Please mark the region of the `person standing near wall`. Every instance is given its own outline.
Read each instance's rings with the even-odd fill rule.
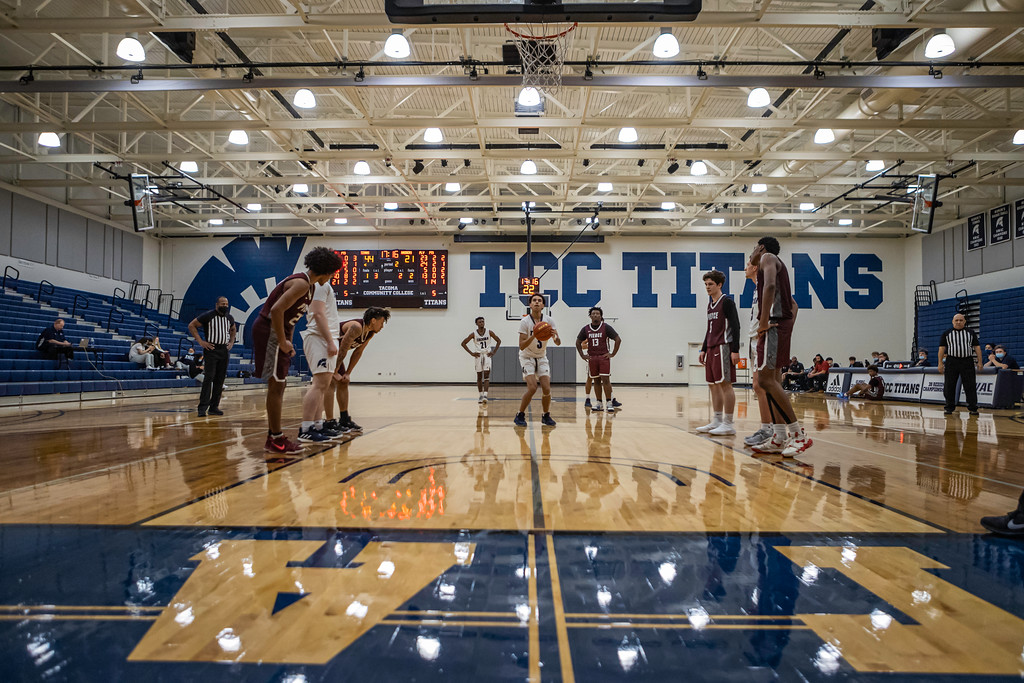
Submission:
[[[489,389],[492,358],[501,344],[500,338],[492,331],[486,328],[484,316],[478,316],[475,320],[476,327],[461,343],[462,348],[475,359],[475,365],[479,403],[486,403],[488,399],[487,393]],[[468,349],[467,344],[472,341],[474,345],[473,350]],[[494,343],[492,348],[492,339]]]
[[[957,379],[963,384],[969,413],[978,416],[976,371],[982,368],[982,359],[981,350],[977,334],[966,328],[966,317],[958,312],[952,319],[952,327],[943,333],[939,344],[937,369],[944,374],[945,415],[951,415],[955,410],[958,396]]]
[[[228,297],[221,296],[216,301],[215,308],[205,312],[192,320],[188,326],[191,335],[204,350],[204,375],[198,407],[198,417],[209,415],[224,415],[219,406],[229,361],[230,351],[234,343],[237,331],[237,325],[229,312],[230,308]],[[203,337],[199,333],[200,324],[203,328]]]

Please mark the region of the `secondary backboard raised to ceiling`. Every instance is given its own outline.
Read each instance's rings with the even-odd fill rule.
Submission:
[[[588,2],[531,0],[520,2],[465,0],[385,0],[385,10],[390,22],[401,24],[452,24],[546,22],[575,22],[586,23],[651,21],[678,22],[695,20],[702,9],[702,0],[664,0],[651,2],[595,1]]]
[[[934,174],[920,174],[915,192],[914,207],[911,226],[912,230],[931,234],[934,223],[935,212],[938,207],[937,199],[938,177]]]

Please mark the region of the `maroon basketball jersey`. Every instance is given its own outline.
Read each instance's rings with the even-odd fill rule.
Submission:
[[[357,322],[361,325],[362,329],[360,334],[353,342],[349,350],[354,350],[360,347],[370,340],[374,336],[374,332],[370,330],[361,317],[358,319],[352,319],[341,323],[340,330],[342,330],[342,336],[344,336],[344,332],[343,332],[345,325],[351,322]]]
[[[578,340],[588,340],[588,345],[587,352],[588,356],[595,357],[607,355],[610,353],[608,343],[609,339],[613,340],[619,337],[613,328],[602,321],[598,328],[594,329],[591,324],[585,325],[581,330],[578,336]]]
[[[707,330],[705,340],[705,348],[733,343],[738,337],[738,319],[738,314],[735,310],[735,302],[729,297],[722,293],[717,302],[709,302],[707,313]]]
[[[778,260],[779,265],[777,271],[775,296],[773,301],[769,302],[765,300],[763,295],[764,281],[763,272],[759,267],[756,280],[758,299],[761,306],[770,305],[770,320],[785,320],[794,318],[791,283],[787,268],[780,258]]]
[[[301,279],[307,284],[307,292],[284,311],[284,328],[286,335],[290,337],[296,322],[305,315],[307,309],[312,300],[312,294],[309,285],[310,281],[306,273],[296,273],[284,279],[272,290],[259,315],[270,322],[272,308],[281,296],[290,280]]]

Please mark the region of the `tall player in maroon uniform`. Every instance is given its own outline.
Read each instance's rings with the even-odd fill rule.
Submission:
[[[733,421],[735,405],[735,393],[732,385],[736,379],[736,365],[739,361],[739,340],[740,332],[738,312],[734,301],[721,291],[726,279],[723,272],[712,270],[704,274],[703,280],[710,299],[707,311],[707,329],[699,358],[706,370],[706,379],[710,387],[714,417],[710,423],[697,428],[698,432],[716,435],[732,435],[736,433]]]
[[[589,309],[590,323],[581,329],[577,338],[576,347],[580,357],[588,362],[589,376],[594,382],[596,393],[596,403],[592,408],[598,411],[602,410],[602,390],[608,401],[607,412],[614,412],[617,403],[612,396],[612,387],[610,379],[610,359],[618,353],[621,343],[621,338],[615,330],[604,322],[602,308],[594,306]],[[609,352],[608,339],[615,340],[614,348]],[[588,344],[586,354],[583,348],[584,341]]]
[[[295,323],[304,315],[311,301],[315,284],[325,284],[341,265],[340,257],[327,247],[317,247],[307,253],[303,262],[308,271],[291,275],[279,283],[270,294],[253,326],[254,364],[262,379],[267,381],[266,406],[269,430],[265,450],[272,453],[288,454],[302,452],[303,446],[286,438],[282,432],[281,417],[283,399],[291,357],[296,354],[292,342]]]
[[[345,321],[340,326],[341,341],[339,345],[338,366],[333,379],[336,383],[336,393],[340,414],[335,428],[343,432],[357,432],[363,429],[352,420],[349,414],[349,387],[351,374],[362,355],[370,339],[377,334],[390,319],[390,310],[372,306],[366,310],[362,318]],[[349,351],[353,352],[347,368],[345,364],[346,356]]]
[[[774,432],[772,438],[752,448],[756,453],[781,454],[786,457],[796,456],[814,444],[797,420],[788,394],[783,390],[780,379],[780,368],[790,356],[791,340],[796,312],[788,270],[779,257],[780,246],[777,238],[766,236],[759,240],[750,260],[759,268],[756,281],[760,313],[756,360],[760,384],[764,388],[768,405],[771,412]]]

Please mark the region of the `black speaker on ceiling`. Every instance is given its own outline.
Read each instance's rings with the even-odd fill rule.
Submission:
[[[908,37],[914,33],[914,29],[900,29],[874,28],[872,31],[872,45],[875,49],[876,53],[876,58],[880,60],[884,59],[888,56],[904,42]]]
[[[196,33],[191,31],[184,31],[180,32],[154,32],[153,35],[165,45],[165,47],[186,63],[192,63],[196,44]]]

